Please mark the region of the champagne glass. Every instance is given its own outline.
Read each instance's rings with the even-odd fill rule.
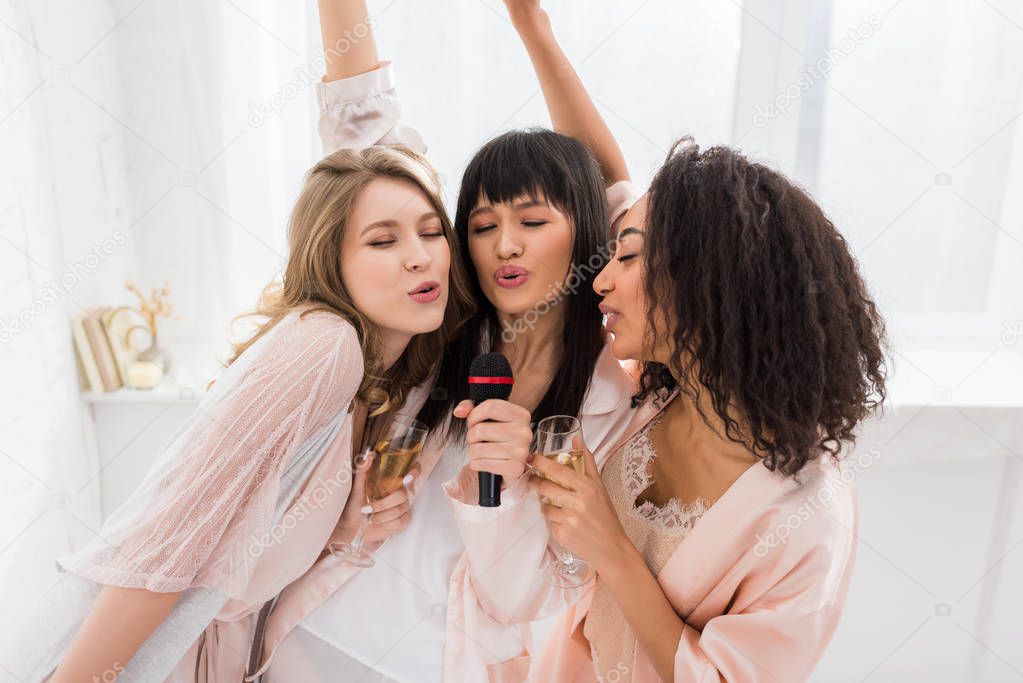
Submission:
[[[573,469],[580,474],[585,474],[585,460],[583,450],[573,447],[573,441],[576,436],[581,434],[581,425],[576,417],[558,415],[542,419],[537,426],[535,437],[537,454]],[[553,586],[566,589],[579,588],[587,585],[594,580],[594,572],[588,564],[574,556],[551,539],[551,548],[556,558],[544,567],[543,576]]]
[[[382,436],[371,449],[367,449],[359,457],[370,454],[374,456],[366,481],[366,502],[372,503],[380,500],[404,487],[403,480],[420,455],[428,430],[424,424],[408,416],[395,415]],[[364,538],[370,524],[372,513],[365,514],[356,536],[348,543],[333,542],[328,545],[328,550],[333,554],[358,567],[372,567],[375,563],[372,553],[364,548]]]

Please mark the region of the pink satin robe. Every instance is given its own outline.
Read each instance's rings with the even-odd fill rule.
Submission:
[[[798,483],[759,464],[752,466],[708,509],[656,575],[665,595],[685,624],[674,658],[674,681],[788,682],[807,680],[833,634],[844,606],[853,566],[857,521],[856,500],[848,477],[830,460],[820,459],[804,467]],[[496,514],[488,514],[472,505],[473,488],[469,477],[460,477],[446,485],[467,550],[463,600],[478,602],[494,620],[508,625],[563,613],[535,662],[528,651],[513,659],[489,660],[489,681],[531,681],[586,682],[597,681],[582,625],[593,594],[590,588],[572,605],[573,595],[551,587],[540,576],[549,536],[536,494],[523,489]],[[661,680],[640,644],[633,662],[625,662],[635,683],[650,683]],[[648,402],[640,406],[628,433],[633,433],[658,411]],[[486,657],[486,642],[469,625],[465,647]],[[598,468],[608,458],[598,458]]]

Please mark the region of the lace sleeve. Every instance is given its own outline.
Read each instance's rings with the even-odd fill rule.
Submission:
[[[218,587],[234,597],[250,580],[256,557],[246,553],[251,538],[261,536],[273,523],[282,469],[302,445],[332,425],[355,397],[364,368],[355,328],[339,316],[325,312],[316,312],[287,318],[234,362],[247,364],[235,383],[217,401],[204,401],[153,466],[138,492],[105,523],[101,540],[62,564],[69,570],[101,583],[170,593],[198,586]]]

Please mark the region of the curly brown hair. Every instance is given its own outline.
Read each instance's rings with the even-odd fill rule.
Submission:
[[[672,357],[668,365],[645,362],[634,406],[650,394],[663,397],[676,387],[694,399],[707,390],[717,417],[724,423],[726,437],[751,449],[769,469],[795,476],[806,463],[826,452],[837,459],[844,442],[853,443],[855,426],[881,404],[885,398],[884,323],[866,288],[847,242],[808,194],[779,173],[726,147],[714,147],[702,152],[688,137],[676,142],[650,188],[645,244],[647,315],[655,335],[671,340]],[[668,336],[657,330],[655,320],[668,321]]]

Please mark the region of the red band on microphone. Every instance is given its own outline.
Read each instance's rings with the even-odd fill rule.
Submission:
[[[513,377],[505,376],[468,376],[468,384],[513,384],[514,380]]]

